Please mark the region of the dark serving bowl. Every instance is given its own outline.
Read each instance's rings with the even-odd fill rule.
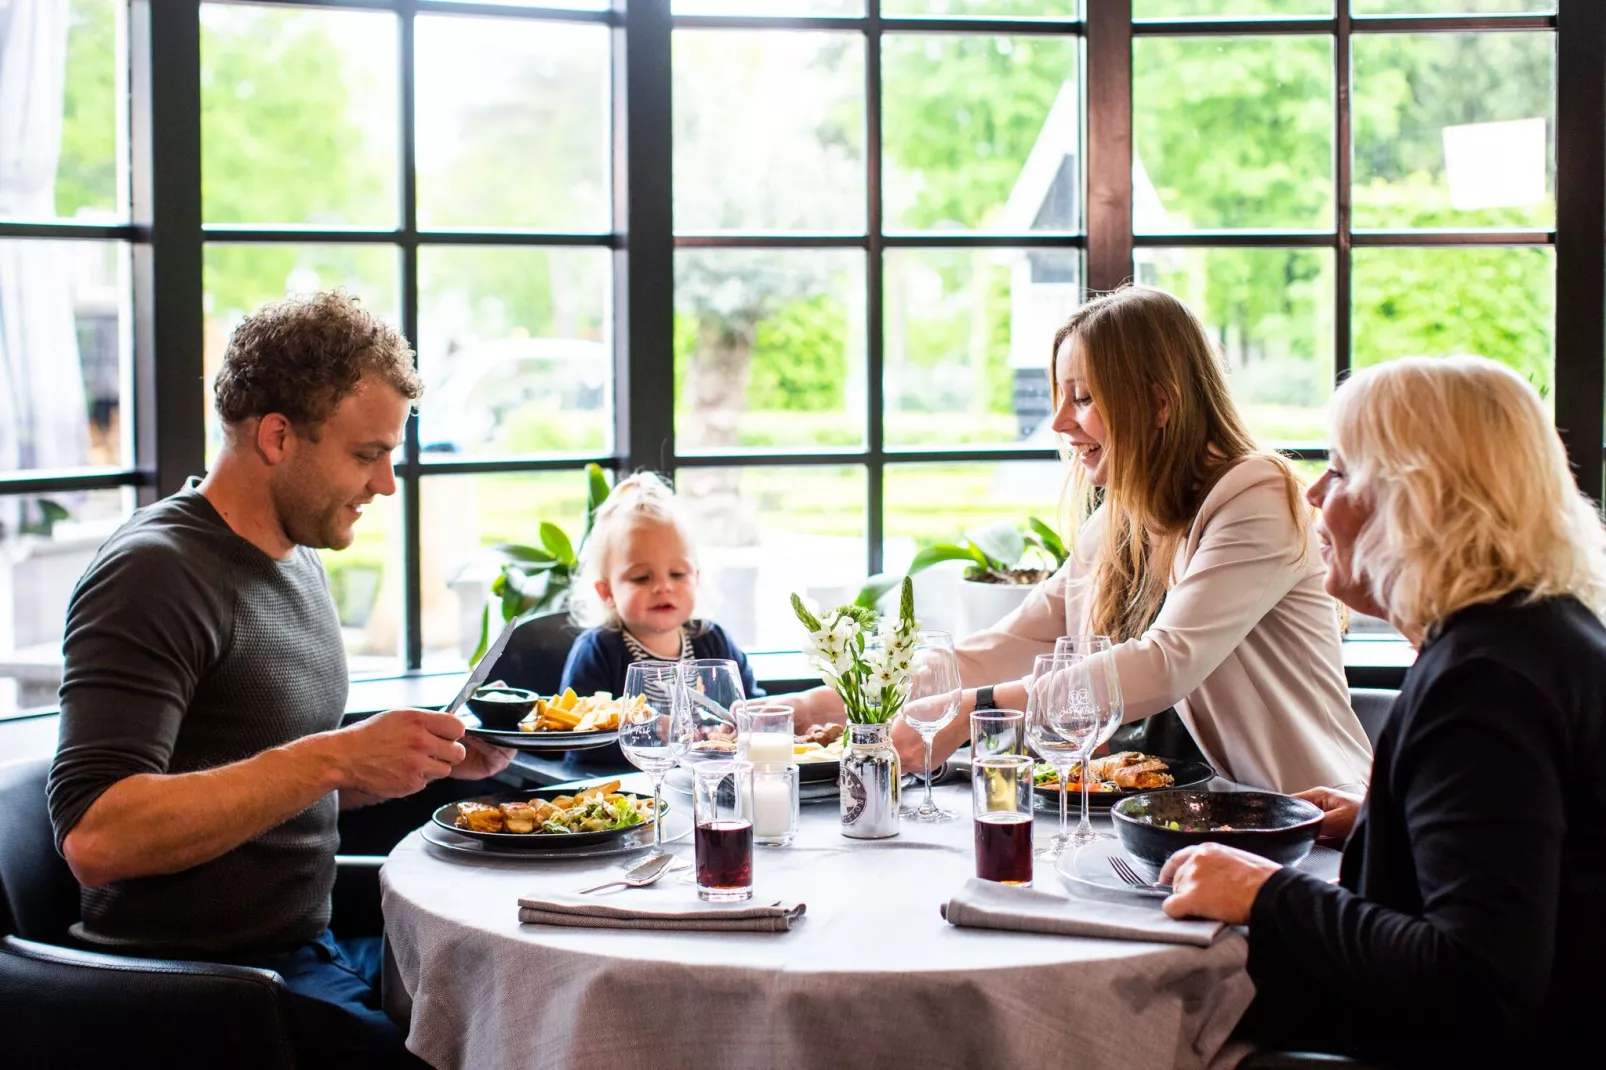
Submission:
[[[1271,792],[1211,792],[1199,790],[1166,790],[1129,796],[1110,808],[1117,836],[1126,850],[1155,876],[1168,858],[1183,847],[1213,841],[1251,852],[1285,865],[1296,865],[1308,855],[1317,836],[1324,812],[1310,802]],[[1181,830],[1170,828],[1168,822],[1175,822]]]
[[[467,701],[467,705],[486,729],[503,730],[515,730],[521,720],[534,709],[538,697],[535,692],[523,689],[497,686],[479,688]]]

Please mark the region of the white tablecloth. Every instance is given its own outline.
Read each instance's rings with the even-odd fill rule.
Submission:
[[[834,806],[806,806],[795,846],[756,849],[755,897],[804,901],[808,912],[789,933],[691,933],[602,930],[519,925],[520,895],[573,891],[619,872],[617,861],[514,863],[452,855],[429,846],[415,833],[398,846],[383,870],[385,925],[410,1022],[409,1048],[438,1068],[718,1069],[722,1068],[904,1066],[917,1070],[969,1067],[1199,1067],[1233,1060],[1222,1045],[1252,998],[1244,938],[1235,931],[1208,948],[952,928],[938,910],[974,871],[970,801],[964,787],[943,787],[938,794],[962,819],[942,826],[904,822],[898,838],[870,843],[843,838]],[[696,891],[672,874],[656,886],[619,895],[689,899]],[[1039,859],[1035,887],[1064,892],[1053,870]],[[1057,817],[1038,819],[1038,839],[1053,833]],[[690,858],[689,839],[673,850]]]

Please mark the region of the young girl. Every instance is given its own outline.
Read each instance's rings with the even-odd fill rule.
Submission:
[[[692,619],[698,575],[695,551],[671,489],[656,474],[639,473],[620,481],[598,511],[583,556],[580,582],[575,591],[570,613],[577,624],[588,629],[574,642],[563,670],[562,684],[583,696],[603,691],[621,696],[629,664],[644,660],[727,659],[737,663],[747,697],[762,696],[742,651],[723,628],[714,622]]]

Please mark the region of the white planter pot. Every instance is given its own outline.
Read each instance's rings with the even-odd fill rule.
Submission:
[[[1034,590],[1035,584],[998,584],[961,580],[959,588],[957,635],[968,635],[991,627],[1021,604]]]

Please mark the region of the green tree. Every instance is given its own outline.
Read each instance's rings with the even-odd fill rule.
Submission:
[[[85,209],[116,211],[117,126],[119,119],[116,92],[116,10],[111,0],[73,0],[69,10],[62,134],[55,189],[55,214],[68,219]]]

